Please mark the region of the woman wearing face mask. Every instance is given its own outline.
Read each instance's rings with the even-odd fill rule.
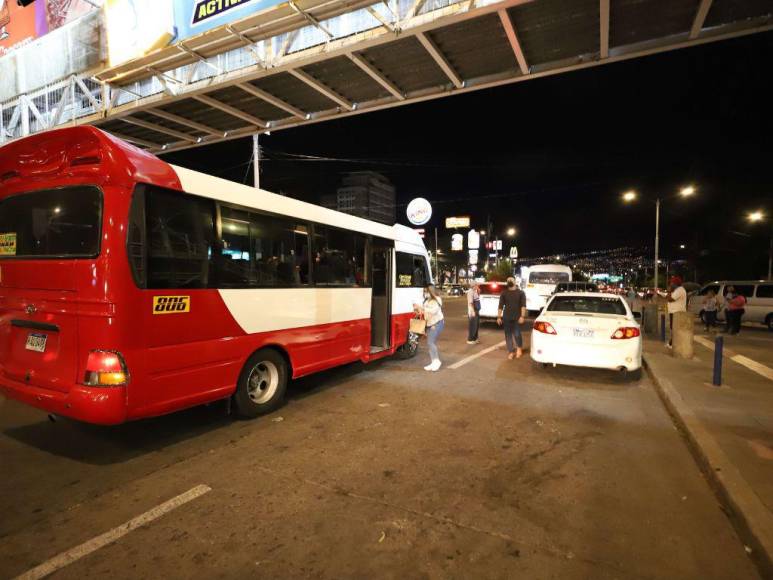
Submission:
[[[414,310],[418,313],[423,314],[426,324],[426,333],[431,360],[430,364],[423,368],[427,371],[437,371],[441,367],[441,363],[437,346],[437,340],[444,327],[444,319],[442,311],[442,300],[438,295],[433,285],[430,284],[424,287],[424,300],[422,305],[414,304]]]

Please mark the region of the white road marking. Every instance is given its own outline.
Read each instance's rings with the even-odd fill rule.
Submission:
[[[114,542],[130,532],[157,519],[167,513],[211,491],[210,487],[206,485],[199,485],[186,492],[173,498],[130,520],[119,526],[69,550],[61,553],[36,567],[18,576],[13,580],[35,580],[43,578],[68,565]]]
[[[765,365],[747,357],[736,353],[732,350],[728,348],[724,348],[722,353],[733,361],[744,366],[770,380],[773,380],[773,369]],[[698,336],[694,336],[694,341],[713,351],[714,349],[714,343],[704,337]]]
[[[453,370],[457,369],[466,364],[476,359],[505,345],[506,341],[502,341],[495,345],[482,350],[472,355],[460,360],[453,364],[448,367],[448,368]]]
[[[735,362],[744,366],[770,380],[773,380],[773,369],[742,355],[735,355],[730,358]]]

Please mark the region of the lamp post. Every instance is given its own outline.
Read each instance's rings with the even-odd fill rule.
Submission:
[[[768,268],[767,279],[773,281],[773,230],[772,228],[769,244]],[[758,210],[750,213],[747,216],[748,221],[752,223],[760,222],[765,220],[765,215],[762,211]]]
[[[660,216],[661,198],[659,195],[655,201],[656,210],[655,213],[655,225],[654,270],[654,288],[657,292],[659,285],[659,251],[660,229]],[[623,201],[629,203],[635,201],[638,197],[637,191],[630,190],[622,194]],[[679,192],[680,197],[688,197],[694,194],[696,190],[694,186],[690,185],[682,188]]]

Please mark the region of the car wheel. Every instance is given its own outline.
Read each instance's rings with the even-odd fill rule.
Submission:
[[[261,349],[253,354],[246,362],[239,377],[236,391],[233,397],[236,415],[243,418],[252,418],[269,413],[277,409],[283,404],[288,380],[288,366],[283,356],[274,349]]]
[[[409,359],[416,355],[418,349],[419,339],[419,335],[409,331],[406,342],[396,350],[396,355],[398,359],[405,360]]]
[[[773,312],[766,317],[766,322],[767,326],[770,331],[773,331]]]

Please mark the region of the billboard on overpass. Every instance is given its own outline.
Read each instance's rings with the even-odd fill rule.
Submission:
[[[25,7],[19,6],[16,0],[0,0],[0,57],[30,42],[95,9],[93,5],[83,0],[38,0],[32,4]]]
[[[226,25],[234,21],[245,17],[253,13],[281,4],[284,0],[174,0],[175,20],[175,25],[177,29],[177,41],[181,41],[211,29]]]
[[[38,0],[32,4],[22,7],[14,0],[0,0],[0,56],[3,56],[64,25],[94,9],[92,5],[84,0]]]

